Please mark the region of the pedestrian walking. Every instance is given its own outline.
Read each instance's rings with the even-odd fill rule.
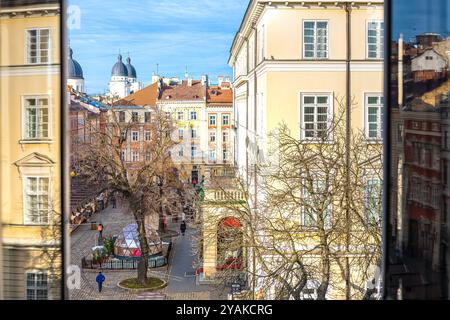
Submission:
[[[117,208],[116,207],[116,198],[113,194],[111,197],[111,201],[113,209]]]
[[[99,239],[102,239],[102,233],[104,228],[102,224],[99,224],[97,228],[97,229],[99,233]]]
[[[180,226],[180,229],[183,236],[185,236],[186,226],[186,222],[184,221],[183,220]]]
[[[98,282],[98,289],[101,294],[102,290],[103,282],[105,281],[105,277],[102,273],[101,271],[100,271],[97,276],[96,279],[97,284]]]

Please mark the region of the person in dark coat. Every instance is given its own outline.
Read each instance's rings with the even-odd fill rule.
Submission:
[[[183,220],[180,226],[180,229],[183,236],[185,236],[186,226],[186,222],[184,221]]]
[[[98,288],[99,292],[102,292],[102,287],[104,280],[105,282],[105,277],[102,273],[101,271],[100,271],[96,278],[96,282],[98,283]]]

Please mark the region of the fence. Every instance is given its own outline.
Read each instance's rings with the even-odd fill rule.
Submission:
[[[124,259],[110,258],[100,263],[95,262],[91,259],[87,259],[86,257],[83,257],[81,263],[83,269],[89,269],[96,270],[94,269],[117,270],[136,270],[138,267],[139,260],[135,259]],[[148,268],[151,269],[162,267],[168,264],[168,258],[170,253],[172,249],[172,243],[169,243],[169,245],[165,254],[165,255],[149,257],[149,261]]]
[[[99,263],[94,263],[92,259],[86,259],[85,256],[82,260],[82,268],[87,269],[93,269],[116,270],[137,270],[139,261],[137,260],[114,259],[110,259]],[[167,265],[167,258],[163,256],[158,256],[160,257],[155,257],[149,258],[149,264],[148,268],[156,268],[161,267]]]

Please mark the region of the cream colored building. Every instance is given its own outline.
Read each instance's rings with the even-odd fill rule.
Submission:
[[[60,193],[60,114],[61,110],[60,95],[60,6],[58,1],[34,1],[32,6],[28,1],[3,1],[0,10],[0,188],[0,209],[2,258],[0,262],[2,266],[0,289],[0,299],[60,299],[61,258],[60,251]]]
[[[350,110],[348,128],[365,130],[367,143],[381,144],[381,110],[383,103],[383,34],[384,30],[383,15],[383,1],[275,1],[251,0],[232,45],[229,63],[233,68],[234,114],[236,131],[235,164],[242,178],[249,186],[251,200],[260,197],[259,181],[252,168],[257,164],[269,164],[270,136],[283,121],[287,125],[293,136],[306,142],[315,140],[323,129],[329,127],[338,108],[338,101],[343,101],[344,110]],[[213,277],[216,270],[211,258],[205,257],[208,262],[207,276]],[[330,293],[330,297],[343,298],[337,293]]]

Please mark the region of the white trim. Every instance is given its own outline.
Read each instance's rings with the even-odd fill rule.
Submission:
[[[60,65],[53,65],[55,64],[47,65],[38,64],[36,65],[23,66],[17,67],[13,67],[9,66],[0,68],[0,78],[7,77],[12,77],[33,76],[42,76],[61,75]]]

